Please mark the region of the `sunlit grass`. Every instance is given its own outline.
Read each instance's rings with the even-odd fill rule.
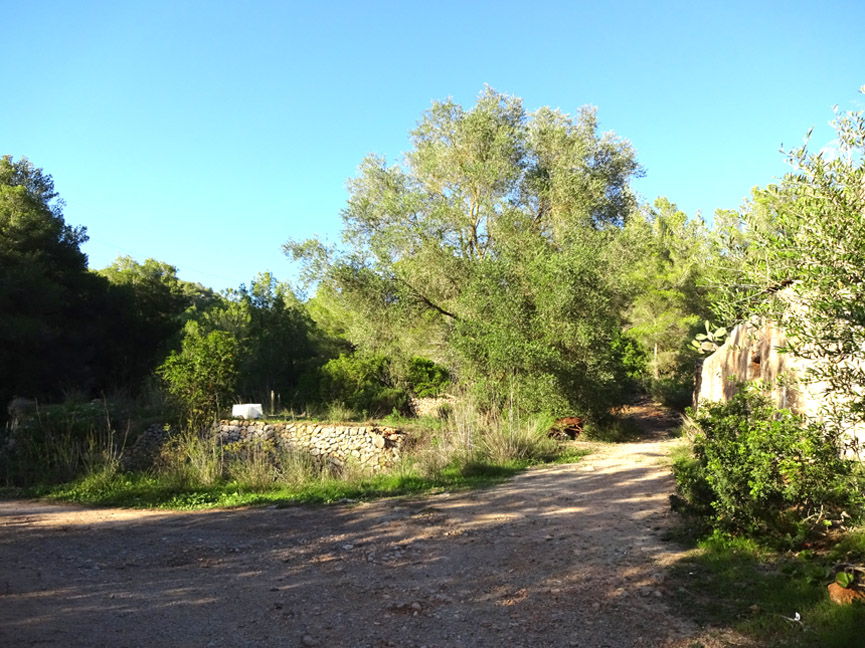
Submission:
[[[716,534],[700,542],[698,548],[690,557],[673,567],[671,583],[677,590],[681,610],[703,625],[730,626],[766,646],[844,648],[863,645],[865,634],[865,605],[838,606],[830,601],[826,587],[833,579],[833,565],[840,560],[865,560],[865,532],[857,530],[832,546],[793,553],[780,553],[762,548],[753,541]],[[800,621],[793,620],[798,612]]]
[[[492,486],[510,478],[537,463],[523,460],[496,464],[477,461],[449,465],[432,475],[426,475],[413,468],[403,466],[384,474],[346,478],[321,474],[291,486],[275,482],[268,485],[246,483],[232,479],[206,485],[180,481],[170,477],[141,473],[93,474],[73,482],[57,486],[31,489],[27,494],[59,500],[102,506],[116,506],[138,508],[162,508],[184,510],[247,506],[309,504],[327,504],[343,501],[365,501],[378,498],[441,492],[453,492]],[[571,449],[554,459],[570,462],[579,460],[586,452]]]

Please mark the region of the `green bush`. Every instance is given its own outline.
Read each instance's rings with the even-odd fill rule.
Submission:
[[[702,517],[712,528],[794,545],[842,518],[844,513],[858,518],[862,511],[863,498],[858,484],[860,465],[840,457],[838,442],[819,425],[807,423],[787,410],[776,410],[766,397],[753,388],[742,388],[729,402],[706,404],[694,417],[698,430],[693,441],[693,456],[680,456],[673,464],[680,492],[691,511]]]
[[[426,358],[414,357],[408,362],[407,378],[410,388],[418,397],[436,397],[443,393],[451,384],[451,378],[447,369]]]
[[[224,331],[215,331],[203,336],[195,322],[190,322],[186,328],[180,354],[174,351],[156,371],[165,382],[169,394],[176,404],[184,411],[190,426],[195,429],[203,426],[218,416],[220,410],[228,405],[233,397],[237,378],[237,366],[238,344],[234,336]]]
[[[343,354],[325,364],[320,371],[321,380],[320,394],[323,401],[341,403],[357,412],[365,412],[372,416],[388,414],[394,410],[407,412],[409,399],[408,392],[394,383],[391,373],[389,360],[383,355],[368,355],[355,353],[350,355]]]
[[[680,374],[670,377],[662,377],[658,379],[647,379],[646,382],[649,392],[653,398],[665,405],[681,412],[691,405],[693,398],[693,373],[685,375]]]

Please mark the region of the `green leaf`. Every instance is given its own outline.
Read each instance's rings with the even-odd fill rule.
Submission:
[[[708,339],[706,334],[697,334],[696,336],[696,340],[701,341]]]
[[[714,336],[716,340],[727,335],[727,331],[726,328],[721,327],[723,328],[719,328],[714,332]]]
[[[836,576],[835,582],[843,588],[849,588],[854,584],[855,580],[855,576],[849,573],[845,572],[839,572]]]

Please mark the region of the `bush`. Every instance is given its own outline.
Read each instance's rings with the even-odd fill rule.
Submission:
[[[451,378],[449,372],[443,367],[428,359],[418,357],[414,357],[408,362],[407,380],[412,391],[419,397],[439,397],[451,384]]]
[[[794,545],[847,514],[857,517],[861,514],[863,499],[857,483],[860,467],[857,463],[841,458],[837,441],[817,424],[807,423],[787,410],[776,410],[765,396],[752,388],[742,388],[729,402],[708,404],[695,415],[698,430],[693,441],[693,455],[679,457],[674,463],[674,470],[681,495],[692,512],[700,516],[713,528]]]
[[[190,322],[186,327],[181,353],[173,352],[156,371],[165,382],[169,395],[184,412],[191,427],[197,430],[218,416],[219,412],[231,402],[237,378],[237,364],[238,342],[229,332],[215,331],[203,336],[196,323]]]
[[[409,400],[408,392],[395,384],[391,376],[390,364],[386,357],[379,355],[367,355],[354,353],[350,355],[343,354],[325,364],[321,370],[321,396],[323,401],[341,403],[357,412],[365,412],[372,416],[388,414],[394,410],[407,412]]]

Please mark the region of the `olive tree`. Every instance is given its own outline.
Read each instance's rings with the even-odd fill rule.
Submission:
[[[449,100],[432,103],[411,134],[411,147],[401,164],[389,165],[385,159],[371,154],[360,164],[357,176],[348,181],[349,199],[343,211],[343,245],[329,246],[317,240],[287,242],[286,253],[305,262],[305,277],[340,298],[352,315],[346,323],[348,338],[359,347],[391,353],[425,356],[444,363],[457,375],[479,387],[493,406],[515,397],[525,409],[598,411],[614,400],[619,367],[613,347],[621,329],[620,311],[605,250],[613,234],[628,218],[636,204],[628,183],[640,170],[629,143],[611,133],[599,134],[595,109],[583,108],[575,118],[547,107],[528,114],[519,99],[486,88],[469,110]]]

